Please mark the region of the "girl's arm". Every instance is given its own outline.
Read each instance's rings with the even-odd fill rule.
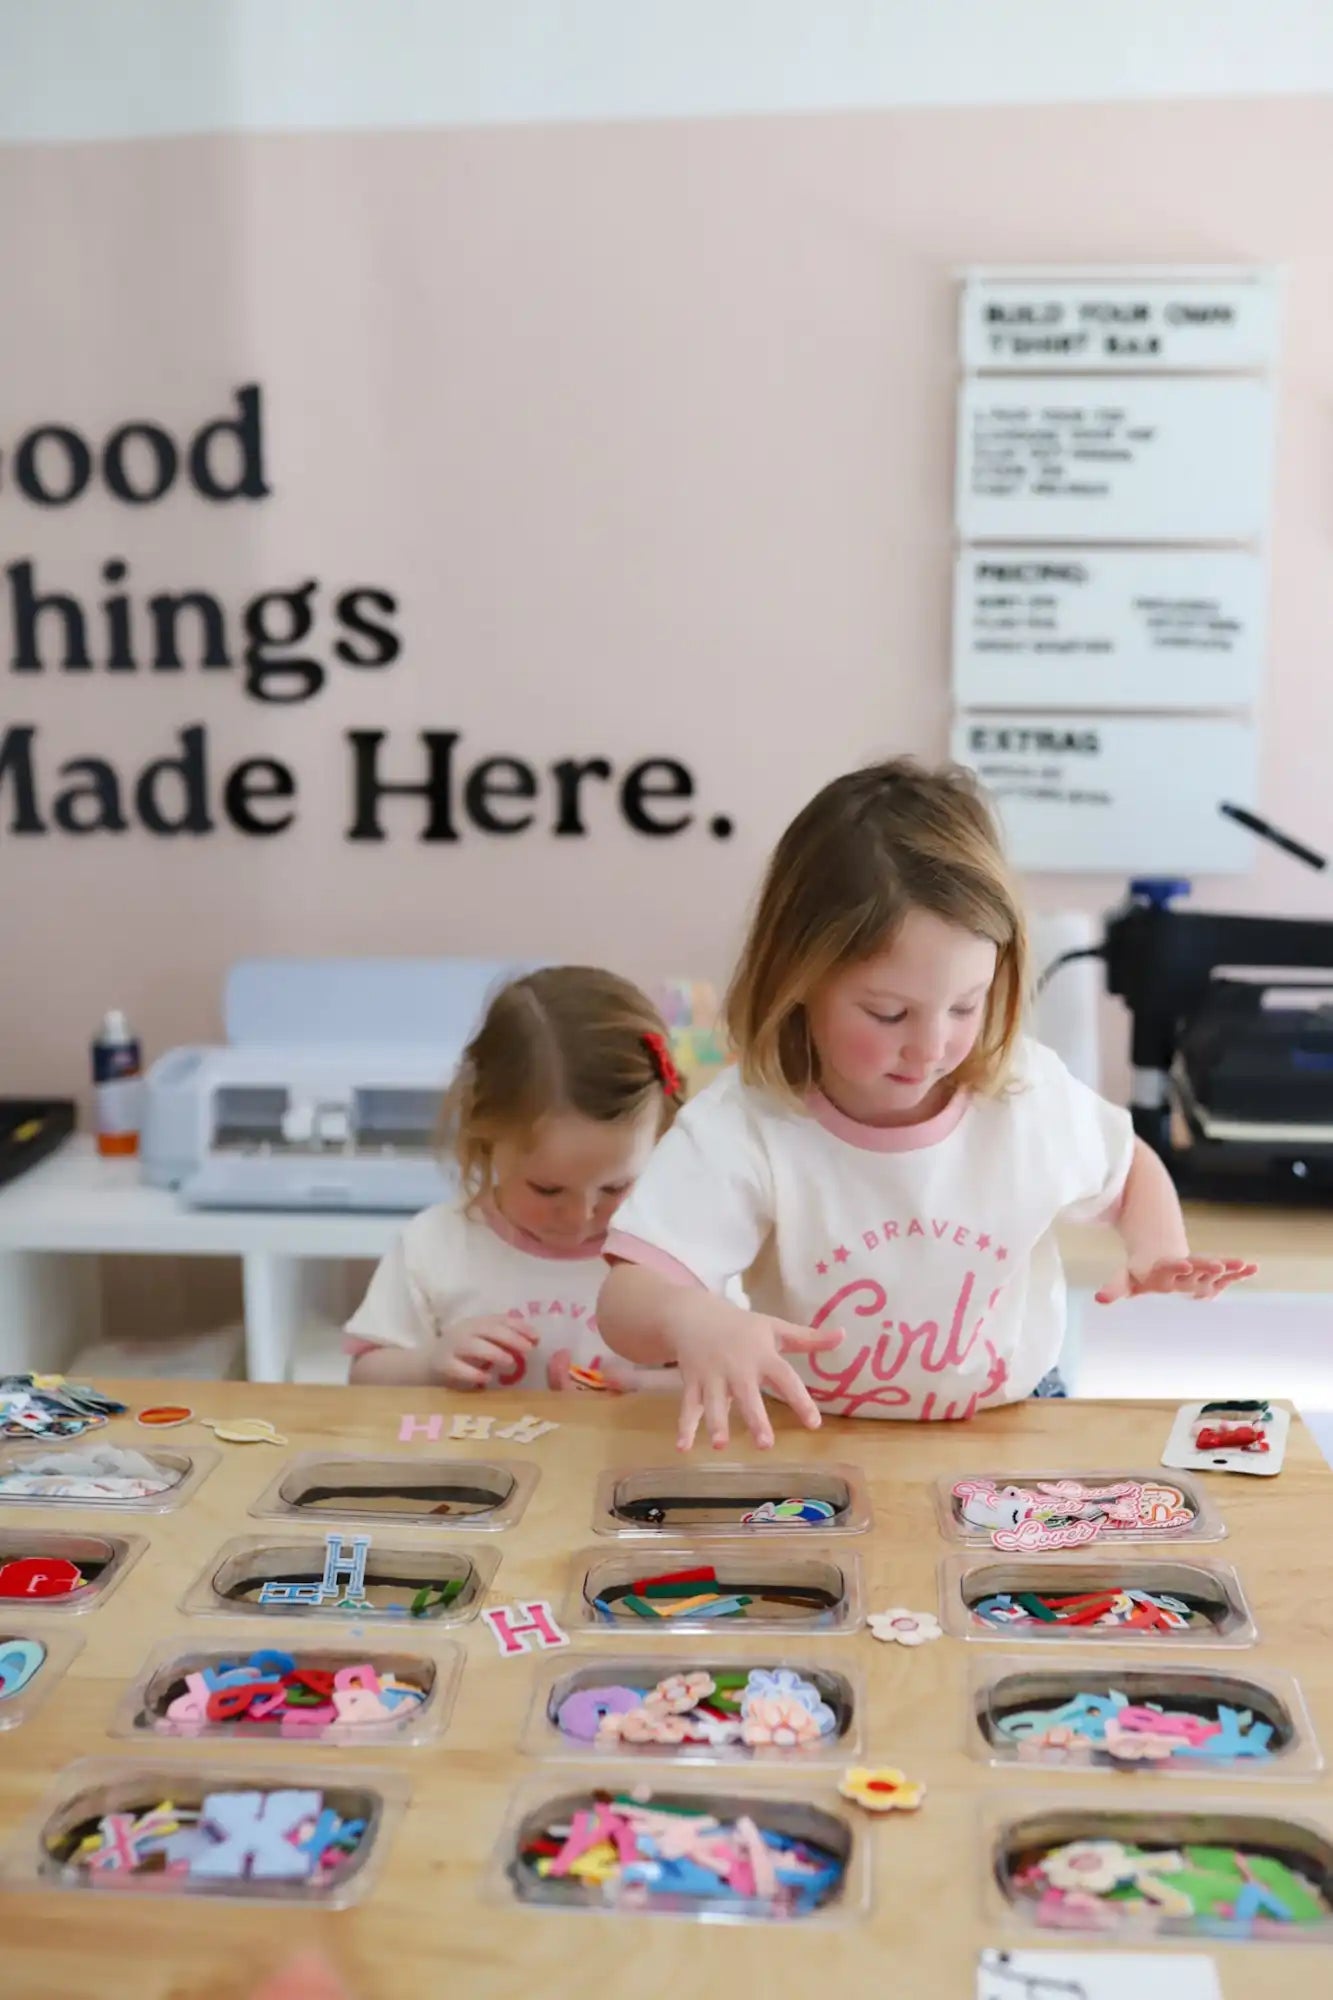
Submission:
[[[1126,1250],[1126,1269],[1095,1295],[1103,1305],[1145,1293],[1181,1293],[1199,1299],[1212,1299],[1236,1281],[1253,1276],[1258,1266],[1238,1259],[1205,1259],[1191,1256],[1180,1199],[1163,1161],[1140,1139],[1136,1138],[1129,1172],[1113,1224]]]
[[[673,1298],[684,1287],[657,1272],[626,1262],[615,1263],[601,1289],[597,1311],[598,1326],[611,1350],[639,1366],[654,1368],[676,1362],[675,1348],[666,1325]]]
[[[1140,1139],[1136,1138],[1130,1167],[1114,1225],[1124,1245],[1130,1268],[1143,1272],[1163,1261],[1182,1261],[1190,1255],[1183,1212],[1177,1191],[1162,1160]]]
[[[434,1380],[431,1350],[383,1345],[368,1348],[351,1359],[349,1378],[350,1384],[398,1386],[425,1386]]]
[[[660,1142],[643,1176],[614,1217],[604,1252],[612,1264],[598,1303],[598,1328],[612,1351],[640,1366],[678,1365],[682,1397],[677,1446],[688,1451],[702,1423],[714,1448],[726,1446],[733,1405],[758,1445],[770,1448],[774,1434],[764,1400],[765,1390],[787,1402],[805,1426],[818,1427],[819,1409],[784,1354],[828,1349],[841,1343],[840,1330],[802,1327],[740,1307],[719,1296],[732,1274],[748,1271],[772,1226],[773,1193],[770,1167],[737,1073],[727,1072],[688,1106]]]

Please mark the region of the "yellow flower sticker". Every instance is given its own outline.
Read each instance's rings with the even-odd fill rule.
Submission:
[[[909,1781],[901,1770],[887,1767],[852,1767],[844,1773],[838,1788],[841,1795],[868,1811],[882,1813],[896,1810],[915,1811],[921,1804],[927,1790],[924,1784]]]

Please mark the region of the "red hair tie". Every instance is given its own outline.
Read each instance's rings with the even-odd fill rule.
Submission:
[[[668,1096],[680,1095],[682,1086],[680,1073],[673,1059],[665,1036],[655,1031],[643,1034],[642,1039],[649,1052],[658,1079]]]

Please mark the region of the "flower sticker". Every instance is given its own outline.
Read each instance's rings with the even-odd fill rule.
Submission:
[[[1047,1881],[1057,1889],[1099,1896],[1108,1894],[1122,1884],[1133,1880],[1140,1868],[1140,1863],[1128,1855],[1121,1844],[1113,1841],[1076,1841],[1054,1849],[1044,1857],[1041,1866]]]
[[[899,1607],[869,1616],[867,1623],[876,1639],[914,1647],[941,1638],[943,1629],[932,1614],[915,1612]]]
[[[816,1742],[821,1734],[820,1722],[800,1700],[789,1694],[767,1698],[752,1699],[746,1703],[741,1733],[742,1742],[754,1747],[796,1748]]]
[[[662,1680],[644,1699],[643,1706],[650,1709],[664,1709],[675,1714],[685,1714],[715,1692],[714,1678],[707,1671],[697,1670],[687,1674],[679,1673]]]
[[[831,1734],[836,1726],[836,1718],[832,1709],[823,1699],[818,1687],[789,1668],[765,1669],[751,1669],[742,1700],[742,1715],[749,1716],[755,1704],[781,1701],[798,1704],[807,1710],[817,1726],[816,1734]]]
[[[882,1813],[898,1810],[913,1811],[919,1808],[927,1790],[924,1784],[909,1781],[901,1770],[888,1767],[852,1767],[845,1771],[838,1787],[840,1795],[868,1811]]]
[[[819,1698],[817,1690],[793,1669],[780,1667],[774,1669],[756,1668],[750,1669],[743,1699],[747,1702],[755,1697],[766,1699],[789,1695],[810,1704],[810,1696],[817,1702]]]

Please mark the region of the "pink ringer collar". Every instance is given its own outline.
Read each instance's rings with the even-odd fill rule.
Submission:
[[[915,1124],[879,1127],[856,1121],[842,1112],[820,1091],[814,1089],[806,1099],[807,1110],[824,1129],[843,1142],[865,1151],[892,1153],[920,1150],[940,1143],[959,1126],[969,1107],[970,1093],[958,1090],[943,1109],[931,1119]]]
[[[551,1261],[590,1261],[600,1257],[605,1237],[593,1239],[572,1249],[558,1249],[545,1244],[535,1236],[512,1223],[491,1200],[479,1204],[476,1213],[497,1238],[514,1248],[534,1257]]]

